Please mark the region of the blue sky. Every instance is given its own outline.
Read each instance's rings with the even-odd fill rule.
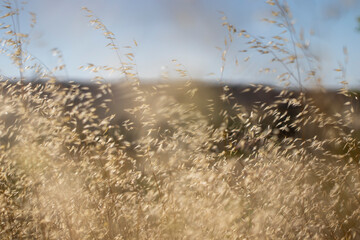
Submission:
[[[89,64],[118,66],[117,54],[105,47],[108,42],[100,32],[93,29],[81,8],[85,6],[92,10],[115,35],[122,54],[128,51],[124,46],[134,45],[134,39],[139,45],[131,51],[135,54],[137,70],[141,80],[158,79],[166,70],[171,77],[177,77],[172,59],[176,59],[183,64],[194,79],[205,79],[210,81],[220,76],[221,60],[221,53],[216,47],[223,48],[226,31],[221,25],[222,21],[220,11],[225,12],[229,22],[239,29],[244,29],[256,36],[272,36],[277,34],[279,30],[260,20],[270,15],[273,8],[262,0],[66,0],[29,0],[21,14],[20,20],[22,32],[26,32],[31,18],[27,11],[37,13],[37,23],[30,35],[31,41],[27,49],[34,55],[51,68],[58,64],[58,59],[52,55],[52,49],[57,48],[62,52],[69,78],[88,79],[95,75],[78,69],[79,66]],[[360,5],[358,0],[293,0],[288,2],[293,13],[297,30],[304,29],[305,35],[311,43],[311,52],[319,58],[324,84],[329,87],[340,87],[339,72],[334,71],[344,60],[343,47],[346,46],[349,52],[349,62],[347,66],[347,81],[354,87],[360,86],[360,48],[359,44],[360,32],[356,32],[357,23],[356,19],[360,12]],[[267,66],[269,59],[250,53],[251,59],[246,62],[241,61],[246,56],[238,51],[246,47],[243,40],[237,40],[230,47],[224,73],[223,79],[232,83],[264,82],[275,85],[276,74],[268,74],[258,73],[259,69]],[[17,76],[17,70],[12,66],[6,56],[0,56],[0,74],[8,76]],[[119,79],[119,75],[103,74],[105,78],[114,80]],[[61,78],[66,76],[65,70],[56,74]],[[238,66],[234,65],[235,57],[240,60]],[[314,30],[315,34],[310,37],[309,30]]]

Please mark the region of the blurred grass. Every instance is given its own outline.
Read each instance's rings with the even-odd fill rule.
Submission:
[[[119,68],[89,64],[83,68],[95,73],[99,71],[120,71],[125,79],[122,83],[110,85],[100,76],[95,76],[91,84],[65,83],[58,82],[55,73],[44,66],[32,65],[41,80],[27,82],[23,74],[28,63],[26,59],[29,53],[22,47],[28,36],[18,33],[18,7],[12,2],[3,1],[12,21],[14,29],[4,41],[8,45],[10,56],[19,69],[18,81],[1,81],[0,87],[0,239],[311,239],[358,239],[360,214],[359,141],[359,92],[348,90],[346,83],[346,74],[342,74],[344,85],[342,89],[330,91],[323,88],[308,88],[304,82],[311,81],[321,84],[303,39],[297,37],[286,2],[270,1],[276,11],[272,13],[276,21],[268,20],[270,24],[277,24],[289,34],[291,41],[279,36],[271,44],[243,30],[238,30],[223,17],[223,25],[229,31],[222,55],[222,73],[225,68],[227,52],[235,36],[249,39],[247,48],[262,54],[270,54],[285,72],[279,74],[280,88],[264,85],[230,86],[219,80],[219,84],[208,84],[192,80],[185,67],[176,61],[177,72],[184,81],[173,82],[166,78],[158,83],[141,83],[130,56],[130,63],[122,61],[114,36],[91,10],[84,8],[95,27],[101,30],[119,58]],[[56,70],[61,71],[67,66],[61,65]],[[344,68],[338,68],[339,73],[345,73]],[[264,66],[264,72],[272,70]]]

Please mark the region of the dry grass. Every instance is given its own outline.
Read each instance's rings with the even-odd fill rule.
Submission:
[[[92,88],[74,83],[63,85],[56,84],[55,72],[38,63],[22,46],[28,37],[16,31],[18,11],[13,2],[3,1],[13,19],[13,29],[7,41],[8,51],[19,69],[20,82],[1,81],[0,89],[0,239],[360,239],[360,203],[359,140],[355,126],[357,115],[354,102],[357,96],[344,88],[339,91],[349,103],[337,109],[325,110],[316,99],[307,94],[304,84],[305,78],[317,81],[315,70],[303,67],[302,61],[312,62],[301,39],[297,40],[288,9],[275,0],[268,3],[277,6],[273,21],[290,34],[292,40],[286,41],[280,36],[270,44],[263,44],[263,40],[224,22],[229,31],[223,57],[225,67],[227,45],[237,36],[249,38],[249,50],[258,50],[262,54],[269,54],[286,72],[279,74],[279,80],[298,84],[299,91],[294,92],[285,87],[277,93],[276,101],[255,103],[251,106],[243,106],[236,102],[234,94],[225,84],[221,95],[199,95],[198,86],[190,80],[175,85],[166,83],[147,87],[140,85],[130,54],[129,63],[122,61],[112,34],[90,10],[85,9],[96,27],[102,30],[119,57],[119,67],[84,66],[91,71],[120,71],[126,78],[126,107],[117,110],[122,116],[111,115],[118,103],[111,103],[113,89],[98,76]],[[24,82],[23,75],[24,69],[37,69],[40,78],[49,80],[40,84]],[[243,93],[263,91],[264,96],[275,91],[265,86],[254,86]],[[187,78],[188,74],[182,65],[178,64],[180,75]],[[293,106],[299,111],[293,117],[288,112]],[[61,71],[67,66],[61,65],[55,70]],[[179,96],[187,100],[180,101]]]

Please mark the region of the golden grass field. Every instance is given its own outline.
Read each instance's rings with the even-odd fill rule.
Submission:
[[[288,239],[360,239],[359,105],[357,92],[344,88],[334,91],[306,88],[304,79],[318,81],[315,69],[311,69],[298,78],[303,62],[309,59],[299,57],[306,49],[301,40],[286,41],[281,37],[270,45],[224,21],[224,26],[229,32],[223,51],[235,36],[249,38],[248,48],[263,54],[270,54],[286,70],[278,75],[283,87],[272,87],[265,85],[242,87],[229,86],[222,81],[212,85],[193,81],[180,63],[178,71],[183,81],[174,82],[165,79],[158,83],[142,83],[131,64],[121,62],[119,71],[123,73],[125,80],[113,86],[97,76],[91,84],[58,83],[55,72],[35,65],[42,82],[31,82],[23,77],[28,52],[21,48],[27,36],[15,31],[8,33],[8,51],[19,69],[19,77],[14,80],[2,79],[0,86],[0,239]],[[297,34],[289,23],[289,10],[276,0],[268,1],[279,12],[273,16],[289,34]],[[118,55],[113,34],[93,15],[90,19],[102,31]],[[10,17],[18,14],[11,1],[4,1]],[[101,67],[90,65],[83,67],[95,72]],[[299,49],[297,54],[287,48],[286,43]],[[290,88],[286,83],[295,83],[296,88]],[[227,61],[224,51],[223,64]]]

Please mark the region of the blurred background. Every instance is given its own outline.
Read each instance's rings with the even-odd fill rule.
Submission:
[[[174,58],[185,67],[192,79],[214,81],[220,78],[222,63],[221,55],[224,48],[224,39],[227,35],[227,29],[222,26],[224,14],[227,18],[227,21],[238,29],[245,29],[254,36],[263,36],[270,38],[280,33],[280,29],[261,20],[271,16],[271,11],[275,9],[263,0],[150,0],[109,0],[105,1],[91,0],[31,0],[24,4],[20,16],[21,33],[29,33],[30,42],[25,48],[50,68],[60,64],[56,48],[61,52],[66,69],[56,73],[59,79],[65,78],[86,81],[94,75],[78,67],[89,64],[115,66],[119,64],[116,54],[106,46],[108,42],[101,32],[93,29],[85,12],[80,9],[85,6],[90,9],[114,34],[121,54],[129,51],[128,46],[132,46],[131,52],[135,55],[134,62],[141,81],[156,81],[166,74],[170,79],[179,77],[175,69]],[[347,74],[346,78],[352,88],[360,88],[360,48],[359,44],[360,37],[358,17],[360,16],[360,0],[303,0],[288,2],[295,24],[297,33],[303,31],[306,40],[310,45],[309,51],[316,57],[319,71],[325,86],[331,88],[341,88],[339,73],[335,71],[341,65],[345,66]],[[244,41],[240,39],[234,41],[229,47],[222,79],[232,84],[261,83],[276,84],[276,73],[264,74],[258,71],[269,63],[269,59],[257,54],[239,52],[246,48]],[[18,76],[18,70],[4,54],[0,56],[0,75],[12,77]],[[112,81],[118,81],[123,77],[118,73],[106,73],[103,77]],[[37,22],[34,28],[30,29],[31,17],[30,11],[35,13]],[[348,51],[348,63],[345,65],[344,46]],[[7,10],[2,8],[2,15]],[[242,61],[249,56],[249,61]],[[31,78],[31,72],[26,75]],[[237,59],[239,64],[234,64]],[[12,20],[8,18],[4,22]]]

